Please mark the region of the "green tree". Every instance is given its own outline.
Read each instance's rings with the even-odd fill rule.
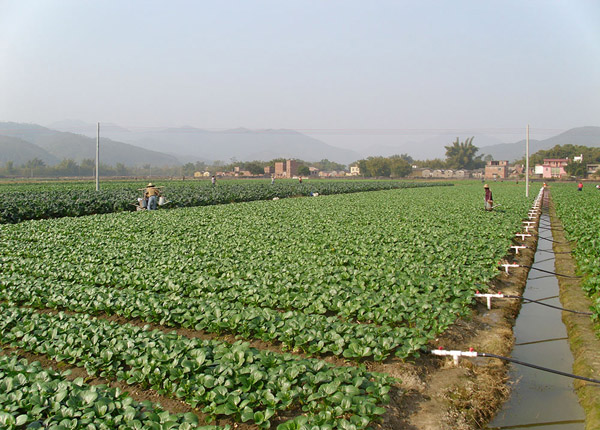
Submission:
[[[412,167],[410,163],[401,155],[394,155],[389,158],[390,166],[391,176],[396,177],[405,177],[409,175],[412,171]]]
[[[414,164],[415,160],[409,155],[404,153],[402,155],[401,153],[399,157],[406,161],[410,164]]]
[[[586,173],[586,164],[582,162],[571,162],[565,167],[565,171],[571,176],[573,176],[581,178],[585,177]]]
[[[13,161],[7,161],[5,164],[5,166],[6,174],[10,175],[15,173],[16,172]]]
[[[45,170],[45,165],[44,161],[36,157],[36,158],[27,161],[23,166],[24,168],[28,170],[32,178],[36,175],[41,175]]]
[[[438,169],[445,169],[447,166],[445,161],[438,158],[430,160],[417,160],[414,164],[421,168]]]
[[[481,156],[475,156],[479,149],[471,143],[475,137],[467,138],[464,142],[460,142],[458,136],[455,141],[450,146],[445,146],[446,152],[446,160],[447,168],[454,169],[474,169],[485,166],[485,163],[481,160]]]
[[[24,167],[29,168],[34,168],[45,167],[45,162],[42,160],[36,157],[36,158],[29,160],[24,164]]]
[[[359,160],[354,164],[358,165],[360,173],[363,177],[367,177],[370,176],[367,168],[367,164],[366,160],[362,159],[363,160]]]
[[[327,159],[323,159],[317,162],[311,164],[320,170],[325,171],[336,171],[345,170],[346,166],[342,164],[331,161]]]
[[[389,177],[391,173],[390,160],[386,158],[380,156],[378,157],[368,157],[366,161],[366,165],[368,176],[375,177]]]
[[[79,174],[82,176],[93,176],[95,172],[95,160],[87,158],[81,161],[79,168]]]
[[[124,164],[119,162],[120,163],[117,163],[115,167],[115,171],[117,176],[127,176],[129,175],[129,171],[127,167]]]
[[[196,161],[195,165],[195,171],[203,172],[206,170],[207,166],[205,162],[201,161]]]
[[[79,165],[72,159],[63,159],[54,169],[55,174],[62,176],[77,176],[79,173]]]
[[[310,170],[308,166],[304,165],[303,165],[298,168],[298,175],[303,176],[310,176]]]
[[[248,162],[244,163],[244,169],[248,171],[252,174],[255,175],[264,175],[264,163],[259,161],[250,161],[252,162]]]
[[[193,176],[196,170],[196,166],[192,163],[191,162],[184,164],[182,167],[182,174],[186,176]]]

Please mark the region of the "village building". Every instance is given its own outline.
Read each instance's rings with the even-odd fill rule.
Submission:
[[[486,163],[484,175],[485,179],[504,179],[508,177],[508,160],[491,160]]]
[[[599,167],[600,169],[600,164],[587,164],[586,167],[586,174],[587,176],[594,175],[600,173]]]
[[[567,173],[565,169],[569,162],[568,158],[563,159],[544,159],[542,165],[535,165],[535,174],[540,175],[545,179],[559,178],[567,176]]]
[[[299,164],[297,160],[287,160],[284,162],[275,162],[275,176],[281,178],[291,178],[297,176]]]

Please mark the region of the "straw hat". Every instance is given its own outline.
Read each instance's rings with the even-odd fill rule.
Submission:
[[[489,188],[488,184],[486,184],[485,183],[484,188]]]
[[[154,184],[152,183],[148,183],[147,187],[154,187]]]

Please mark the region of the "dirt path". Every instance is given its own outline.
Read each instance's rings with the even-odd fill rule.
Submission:
[[[598,379],[600,375],[600,341],[589,316],[567,312],[563,312],[563,321],[567,329],[570,345],[574,358],[573,373],[582,376]],[[566,238],[560,221],[551,202],[550,207],[551,224],[555,242],[553,246],[555,254],[555,260],[556,272],[570,276],[576,276],[576,263],[571,254],[571,247]],[[588,383],[584,381],[576,380],[574,384],[581,404],[586,414],[586,430],[600,429],[600,385]],[[561,303],[565,308],[582,311],[588,311],[592,303],[581,287],[581,279],[558,277]]]

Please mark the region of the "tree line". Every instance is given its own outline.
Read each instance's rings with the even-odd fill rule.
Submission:
[[[464,142],[460,142],[458,138],[450,145],[446,147],[446,159],[427,160],[423,161],[415,160],[407,154],[395,155],[388,157],[369,157],[350,164],[359,166],[361,176],[368,177],[405,177],[411,173],[412,166],[447,169],[471,169],[482,167],[485,163],[477,154],[478,148],[473,145],[473,136]],[[236,166],[242,171],[248,171],[253,175],[264,175],[264,169],[267,165],[274,168],[276,162],[285,161],[284,157],[265,161],[238,161],[232,158],[229,163],[218,161],[210,163],[201,161],[191,162],[178,166],[166,166],[160,167],[147,164],[140,166],[127,166],[119,162],[115,166],[99,163],[100,176],[137,177],[151,176],[186,177],[191,177],[197,172],[207,172],[211,173],[233,171]],[[0,167],[0,176],[9,177],[87,177],[95,175],[95,159],[84,159],[79,162],[72,159],[64,159],[58,164],[50,166],[37,157],[19,166],[10,161],[6,162],[4,167]],[[310,173],[309,167],[314,167],[322,171],[346,171],[348,166],[325,159],[315,162],[297,160],[299,164],[298,174],[307,177]]]
[[[217,172],[226,172],[233,171],[236,166],[242,171],[248,171],[253,175],[264,175],[264,167],[269,166],[274,167],[276,162],[286,160],[282,158],[266,161],[258,161],[238,162],[233,159],[228,163],[217,161],[210,163],[199,161],[178,166],[153,166],[149,164],[138,166],[127,166],[122,163],[118,163],[114,166],[100,163],[99,170],[101,176],[134,177],[154,176],[173,177],[191,177],[197,172],[204,172],[208,171],[211,175]],[[7,161],[0,169],[0,177],[95,177],[95,159],[84,159],[80,162],[70,159],[65,159],[55,165],[47,165],[42,159],[35,158],[17,166],[13,161]],[[299,160],[299,174],[307,177],[310,173],[309,166],[324,171],[345,171],[347,166],[326,159],[316,162],[308,162]]]
[[[407,154],[394,155],[389,157],[374,156],[359,160],[350,164],[359,166],[361,177],[406,177],[412,172],[412,166],[435,169],[471,170],[484,167],[490,156],[477,155],[479,148],[473,144],[473,136],[462,142],[458,138],[446,147],[446,159],[416,160]],[[140,166],[126,166],[122,163],[118,163],[114,166],[100,163],[100,176],[136,177],[153,176],[175,177],[179,176],[190,177],[196,172],[209,172],[213,174],[219,171],[233,171],[236,166],[242,171],[248,171],[254,175],[263,175],[266,165],[274,168],[275,162],[286,161],[283,157],[267,161],[238,161],[231,159],[229,163],[218,161],[210,163],[199,161],[178,166],[169,166],[159,167],[148,164]],[[95,175],[95,159],[84,159],[79,163],[71,159],[62,160],[59,164],[50,166],[37,157],[17,167],[11,160],[0,168],[0,176],[9,177],[89,177]],[[542,164],[545,158],[568,158],[572,161],[575,156],[583,155],[583,163],[571,161],[565,169],[569,175],[581,177],[585,176],[587,163],[600,163],[600,148],[568,144],[566,145],[557,145],[551,149],[538,151],[530,157],[530,165]],[[348,166],[325,159],[315,162],[299,161],[299,175],[306,176],[310,175],[309,167],[314,167],[322,171],[346,171]],[[525,165],[525,159],[515,162]]]
[[[474,137],[467,138],[463,143],[457,138],[453,143],[445,147],[446,151],[446,156],[445,160],[440,159],[426,160],[415,160],[407,154],[395,155],[388,157],[369,157],[357,162],[360,169],[361,175],[368,177],[404,177],[410,175],[413,166],[436,169],[472,170],[486,166],[482,155],[477,155],[479,148],[473,144]]]

